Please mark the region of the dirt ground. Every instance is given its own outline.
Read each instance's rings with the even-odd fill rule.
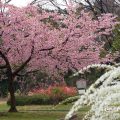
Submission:
[[[7,100],[7,98],[0,98],[0,104],[2,104],[6,102]]]

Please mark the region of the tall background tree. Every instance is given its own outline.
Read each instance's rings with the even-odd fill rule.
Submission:
[[[77,14],[79,14],[82,10],[89,11],[94,17],[96,19],[103,14],[110,13],[117,15],[118,18],[117,18],[119,21],[120,13],[120,1],[118,0],[61,0],[61,4],[59,1],[60,0],[48,0],[42,1],[38,0],[34,0],[31,4],[36,4],[40,7],[42,8],[46,8],[47,5],[52,6],[51,9],[56,9],[62,14],[67,14],[65,9],[67,8],[65,7],[68,3],[69,2],[77,4]],[[109,35],[103,35],[99,37],[96,38],[96,41],[104,41],[105,43],[103,49],[101,51],[100,55],[102,58],[108,56],[108,55],[113,57],[113,59],[107,59],[109,60],[103,63],[109,64],[113,63],[112,64],[117,62],[118,64],[120,61],[120,59],[119,54],[120,56],[119,50],[120,52],[119,41],[120,36],[119,32],[120,26],[118,25],[117,25],[115,30]],[[68,74],[68,79],[70,79],[69,76],[71,74]],[[72,72],[71,73],[72,75]]]

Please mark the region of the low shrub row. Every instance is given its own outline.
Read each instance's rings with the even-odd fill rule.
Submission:
[[[49,105],[53,104],[51,105],[59,103],[61,101],[65,99],[63,98],[59,98],[55,99],[57,98],[52,98],[46,95],[34,95],[30,96],[16,96],[16,104],[17,106],[30,105]],[[7,104],[10,105],[11,103],[10,99],[8,99]]]
[[[28,96],[16,96],[16,104],[17,106],[30,105],[55,105],[64,100],[68,98],[76,95],[77,94],[77,90],[76,89],[72,87],[61,86],[57,87],[59,86],[51,86],[53,87],[49,87],[46,89],[35,89],[31,91],[30,92]],[[11,102],[10,103],[10,98],[7,103],[9,106]]]

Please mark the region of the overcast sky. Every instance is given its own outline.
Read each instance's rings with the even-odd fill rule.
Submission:
[[[18,7],[23,7],[32,2],[34,0],[13,0],[9,3],[12,4]],[[53,9],[53,5],[49,3],[50,4],[45,4],[46,3],[47,0],[40,0],[42,5],[43,4],[44,4],[46,5],[44,7],[50,8]],[[63,4],[63,1],[62,3],[63,0],[56,0],[59,5],[62,6],[59,4]]]
[[[28,4],[34,0],[13,0],[9,3],[13,4],[18,7],[23,7],[27,5]],[[57,0],[57,3],[62,4],[64,3],[62,1],[64,0]],[[50,7],[48,8],[52,8],[50,4],[46,6],[48,7],[46,8]],[[47,0],[42,0],[40,1],[45,2]],[[80,0],[83,1],[85,0]]]
[[[9,3],[16,5],[14,6],[23,7],[30,3],[32,0],[13,0]]]

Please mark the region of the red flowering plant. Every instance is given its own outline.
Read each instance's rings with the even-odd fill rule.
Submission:
[[[30,91],[29,94],[30,95],[39,95],[48,96],[51,101],[53,101],[54,104],[56,104],[65,99],[69,97],[71,97],[77,95],[77,89],[74,87],[69,87],[65,85],[63,86],[59,86],[53,85],[55,86],[49,86],[49,87],[45,89],[41,88],[36,88]]]

